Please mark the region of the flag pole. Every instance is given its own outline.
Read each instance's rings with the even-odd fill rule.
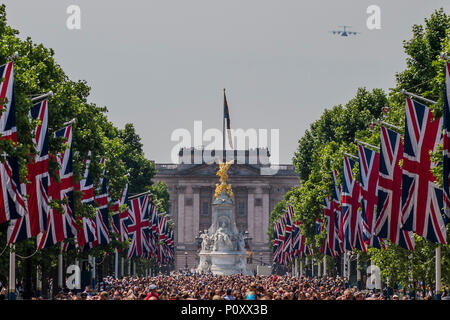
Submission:
[[[379,147],[369,144],[355,138],[355,143],[360,144],[369,148],[371,148],[375,149],[379,151],[380,149]]]
[[[381,124],[385,126],[388,126],[399,131],[402,131],[403,129],[399,127],[388,123],[380,120],[381,119],[377,119],[377,123]]]
[[[437,300],[441,300],[441,249],[439,244],[435,250],[435,256],[436,282],[435,299]]]
[[[37,103],[35,102],[41,101],[48,98],[53,96],[53,91],[49,91],[48,93],[32,98],[31,101],[33,103]]]
[[[9,279],[9,295],[8,300],[16,300],[16,295],[15,297],[16,289],[15,285],[16,279],[15,271],[16,267],[15,250],[15,246],[14,244],[10,244],[10,258]]]
[[[62,290],[64,288],[63,283],[63,262],[62,247],[62,243],[61,245],[61,249],[58,255],[58,286],[59,290]]]
[[[118,251],[116,248],[115,253],[115,278],[118,279],[119,277],[118,273],[119,267],[119,260]]]
[[[358,157],[342,151],[341,154],[343,155],[354,159],[356,160],[360,159]]]
[[[121,257],[121,275],[123,278],[125,274],[124,273],[124,257]]]
[[[223,160],[221,161],[225,162],[226,157],[225,144],[225,118],[224,109],[223,109],[222,113],[223,121]],[[226,98],[225,93],[226,89],[225,88],[223,89],[224,95],[224,104],[223,108],[226,108],[225,107],[225,100]]]
[[[420,96],[407,91],[403,89],[401,91],[402,94],[419,99],[425,102],[432,104],[436,104],[437,102]]]

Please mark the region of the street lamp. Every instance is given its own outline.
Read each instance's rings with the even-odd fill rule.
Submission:
[[[185,266],[186,272],[188,268],[187,259],[188,253],[186,251],[184,252],[185,258]]]

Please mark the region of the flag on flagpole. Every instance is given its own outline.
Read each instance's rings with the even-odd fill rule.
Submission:
[[[364,236],[365,242],[366,244],[379,249],[383,246],[382,240],[374,235],[375,221],[376,216],[375,212],[378,199],[377,190],[378,186],[380,154],[372,150],[361,145],[358,145],[359,170],[360,184],[360,202],[362,211]]]
[[[226,127],[227,131],[228,139],[231,149],[233,149],[232,138],[231,133],[229,109],[228,106],[225,92],[225,88],[224,90],[224,120],[226,120]],[[225,147],[224,145],[223,147]]]
[[[344,165],[342,197],[343,227],[343,233],[345,244],[345,251],[351,251],[356,248],[361,250],[366,251],[366,248],[363,237],[363,222],[361,208],[359,200],[360,194],[360,187],[359,182],[354,179],[352,171],[356,161],[344,156]]]
[[[447,61],[445,71],[446,77],[444,91],[444,96],[443,125],[443,190],[444,207],[445,219],[446,224],[450,223],[450,64]]]
[[[406,101],[404,149],[403,153],[402,198],[402,229],[415,232],[416,234],[436,243],[446,244],[446,230],[443,218],[443,191],[435,183],[436,179],[430,169],[435,165],[430,158],[430,151],[436,151],[437,146],[440,142],[441,134],[441,119],[434,119],[433,115],[430,109],[424,105],[407,97]]]
[[[32,107],[30,111],[30,116],[32,120],[39,122],[34,131],[33,143],[36,145],[36,153],[33,159],[27,166],[28,173],[27,178],[30,183],[21,185],[22,193],[28,195],[27,203],[28,213],[18,219],[11,221],[8,230],[8,243],[15,243],[28,238],[34,237],[45,230],[47,223],[47,218],[51,209],[48,202],[48,186],[49,182],[48,161],[48,100],[43,100]]]
[[[73,180],[72,152],[72,126],[70,125],[55,132],[55,137],[65,138],[68,148],[55,157],[60,168],[58,174],[59,178],[59,182],[50,177],[49,192],[50,200],[62,200],[67,199],[69,203],[61,205],[61,212],[56,208],[51,209],[47,221],[46,230],[37,236],[38,250],[55,245],[57,243],[69,238],[74,238],[76,235],[76,222],[73,216],[74,209],[73,196],[74,185]]]
[[[1,155],[0,164],[0,223],[19,218],[25,214],[26,210],[25,200],[20,192],[20,183],[18,159],[14,157],[10,157],[5,153]],[[0,79],[4,79],[0,84],[0,140],[7,140],[17,144],[16,112],[14,90],[14,76],[13,63],[10,62],[0,67]]]
[[[377,211],[377,218],[375,226],[375,235],[384,239],[389,239],[392,243],[409,250],[414,250],[414,238],[411,232],[401,229],[401,187],[402,169],[399,164],[403,157],[403,145],[400,134],[385,127],[381,127],[380,142],[380,157],[378,190]]]

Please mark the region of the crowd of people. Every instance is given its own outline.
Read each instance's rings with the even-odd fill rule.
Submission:
[[[67,290],[58,292],[52,299],[61,300],[388,300],[433,299],[432,295],[414,298],[401,290],[395,294],[388,294],[384,291],[359,290],[355,287],[349,287],[347,279],[330,277],[316,278],[281,276],[274,275],[268,276],[249,276],[235,275],[225,276],[203,275],[190,275],[179,273],[175,273],[169,276],[141,277],[125,277],[121,279],[116,279],[112,277],[106,277],[93,290],[88,286],[81,292],[75,292]],[[445,290],[443,296],[444,300],[450,299],[449,292]],[[43,299],[43,297],[36,297],[35,300]]]

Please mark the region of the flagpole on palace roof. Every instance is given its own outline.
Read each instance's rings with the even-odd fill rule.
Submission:
[[[225,88],[223,89],[224,95],[224,104],[222,113],[223,119],[223,151],[223,157],[222,161],[225,162],[225,157],[226,159],[225,152],[225,108],[224,110],[225,106],[226,97],[225,93],[226,89]]]

